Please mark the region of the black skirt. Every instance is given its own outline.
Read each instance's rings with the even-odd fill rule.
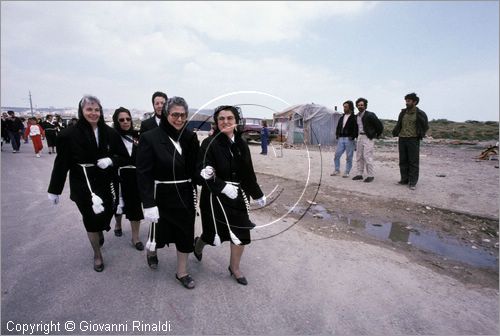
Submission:
[[[46,131],[45,134],[47,142],[48,147],[55,147],[56,145],[56,141],[57,135],[56,131]]]
[[[130,168],[120,169],[120,185],[121,195],[123,199],[124,203],[124,207],[123,212],[128,220],[133,221],[139,221],[144,219],[138,187],[136,173],[136,169]]]
[[[240,245],[248,245],[251,241],[250,231],[255,225],[250,220],[243,197],[241,189],[238,192],[238,196],[235,200],[231,200],[222,194],[218,195],[212,194],[207,189],[203,188],[201,193],[200,202],[202,225],[202,233],[201,237],[202,241],[213,246],[215,237],[214,216],[218,235],[219,235],[221,242],[228,241],[233,242],[231,238],[230,231],[236,236],[241,243]],[[212,205],[210,203],[210,197],[212,197]],[[221,202],[224,209],[222,211]],[[214,212],[212,215],[212,207]]]
[[[156,225],[156,233],[155,238],[157,248],[161,248],[170,243],[176,243],[176,248],[179,252],[188,253],[193,252],[194,229],[195,217],[195,210],[192,185],[190,183],[176,184],[176,192],[171,191],[172,186],[158,185],[156,201],[159,211],[160,220]],[[172,207],[172,197],[182,199],[182,203],[185,207]]]
[[[97,232],[105,230],[110,231],[110,223],[116,208],[117,197],[115,191],[117,186],[115,185],[111,186],[111,182],[107,185],[102,185],[98,188],[94,188],[93,192],[103,200],[104,211],[98,214],[95,214],[92,208],[92,200],[90,192],[88,198],[76,201],[75,202],[83,218],[84,225],[87,232]]]

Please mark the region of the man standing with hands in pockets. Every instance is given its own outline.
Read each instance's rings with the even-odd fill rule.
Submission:
[[[366,110],[368,102],[365,98],[358,98],[356,101],[356,107],[358,108],[357,121],[359,133],[358,138],[356,159],[358,174],[352,178],[355,180],[363,180],[363,174],[366,167],[367,176],[364,180],[364,182],[372,182],[374,178],[373,157],[374,153],[374,139],[380,137],[383,131],[383,125],[376,115],[375,113]]]

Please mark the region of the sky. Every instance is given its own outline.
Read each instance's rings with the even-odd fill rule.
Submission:
[[[152,112],[151,95],[159,89],[169,96],[183,96],[192,108],[213,108],[222,104],[246,104],[245,115],[270,118],[275,111],[281,111],[292,105],[314,102],[342,112],[342,102],[363,97],[368,100],[368,109],[384,119],[397,119],[407,93],[416,92],[420,99],[419,107],[432,119],[499,121],[499,1],[471,1],[291,2],[46,2],[1,1],[1,106],[29,107],[28,91],[32,94],[34,107],[75,107],[84,94],[93,94],[100,99],[104,108],[114,109],[120,106]]]

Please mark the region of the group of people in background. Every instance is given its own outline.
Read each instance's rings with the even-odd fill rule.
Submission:
[[[344,114],[340,118],[336,130],[337,144],[334,159],[334,170],[330,176],[340,175],[340,158],[346,152],[346,164],[343,177],[348,179],[352,166],[353,153],[356,151],[357,174],[352,179],[369,183],[374,180],[374,141],[382,135],[384,128],[382,123],[374,113],[367,110],[368,102],[366,98],[358,98],[355,103],[359,113],[354,115],[354,103],[349,100],[343,103]],[[420,143],[429,128],[427,114],[417,107],[420,99],[415,93],[409,93],[404,97],[406,106],[399,114],[397,123],[392,133],[393,137],[398,137],[399,163],[401,177],[398,184],[408,186],[410,190],[415,190],[419,175],[419,153]]]
[[[158,269],[158,250],[172,243],[176,245],[177,261],[175,277],[185,288],[191,289],[195,287],[194,280],[188,271],[188,256],[192,251],[197,260],[202,261],[203,250],[206,245],[218,246],[225,241],[230,242],[229,274],[240,284],[245,286],[248,282],[239,268],[244,246],[251,242],[250,231],[255,225],[249,219],[249,205],[250,197],[263,207],[266,203],[266,198],[257,182],[248,145],[242,139],[237,127],[241,118],[239,108],[232,106],[220,106],[214,110],[214,132],[199,145],[197,134],[187,129],[188,103],[181,97],[168,97],[164,92],[155,92],[151,98],[155,114],[141,123],[140,132],[135,131],[129,109],[122,107],[116,108],[113,118],[113,128],[104,123],[102,104],[96,96],[83,96],[78,105],[78,122],[73,126],[61,131],[57,138],[57,153],[48,189],[48,198],[54,204],[58,204],[69,171],[70,197],[80,211],[94,255],[93,267],[96,272],[104,271],[104,261],[101,248],[104,243],[103,231],[111,229],[111,219],[115,217],[114,234],[122,237],[122,219],[123,215],[130,221],[132,229],[132,246],[138,250],[146,250],[146,261],[151,269]],[[149,225],[148,239],[145,245],[139,239],[140,222],[143,218]],[[198,238],[194,236],[194,222],[199,207],[201,213],[202,233]],[[198,207],[197,186],[201,186],[200,203]]]
[[[23,138],[27,144],[29,138],[31,138],[36,157],[40,157],[42,152],[43,146],[42,140],[46,138],[49,149],[49,154],[56,153],[55,144],[57,135],[64,126],[61,118],[57,114],[55,117],[50,114],[46,115],[44,122],[40,118],[34,117],[27,118],[27,123],[25,124],[26,119],[15,116],[14,111],[9,111],[6,113],[2,113],[1,124],[2,150],[3,150],[3,143],[11,143],[13,153],[18,153],[20,150],[21,142],[21,138]]]

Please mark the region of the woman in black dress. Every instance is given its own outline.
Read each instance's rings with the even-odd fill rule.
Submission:
[[[58,131],[58,126],[53,119],[53,116],[50,114],[48,114],[45,121],[41,123],[41,125],[44,130],[48,148],[49,148],[49,154],[56,153],[55,147],[56,145],[56,139]]]
[[[137,154],[137,176],[141,199],[143,204],[145,220],[151,222],[148,242],[146,244],[148,265],[155,270],[158,266],[157,249],[174,242],[177,250],[177,268],[176,277],[184,287],[191,289],[195,286],[194,281],[187,271],[187,262],[188,256],[193,250],[196,192],[196,185],[194,179],[199,143],[196,134],[185,128],[188,111],[188,105],[182,97],[171,97],[164,106],[161,117],[160,126],[141,135]]]
[[[101,272],[104,268],[103,259],[100,248],[104,242],[103,230],[109,231],[111,219],[115,211],[117,202],[115,172],[112,159],[115,152],[113,145],[119,141],[118,134],[110,127],[105,124],[101,104],[97,97],[87,95],[83,97],[79,103],[78,115],[79,119],[75,126],[65,129],[60,133],[57,139],[57,155],[55,159],[48,191],[49,200],[55,204],[59,203],[59,196],[62,192],[68,171],[70,172],[70,197],[76,204],[83,218],[83,222],[94,253],[94,271]]]
[[[257,182],[248,146],[236,128],[240,120],[239,110],[233,106],[221,106],[215,109],[214,120],[216,127],[213,135],[205,139],[201,145],[198,161],[198,169],[202,178],[202,188],[200,202],[203,232],[201,237],[195,237],[195,248],[194,253],[197,259],[201,261],[203,247],[207,244],[218,246],[222,241],[230,241],[230,261],[228,269],[231,275],[236,279],[239,284],[246,285],[247,281],[240,270],[240,262],[245,246],[251,242],[250,231],[255,225],[250,221],[248,213],[249,203],[247,195],[249,195],[261,206],[266,205],[266,199]]]
[[[116,109],[113,115],[113,125],[116,131],[120,134],[121,140],[117,147],[117,155],[119,159],[118,168],[118,179],[120,184],[119,199],[119,203],[115,217],[116,222],[114,232],[117,237],[122,236],[122,214],[125,214],[126,218],[130,221],[132,232],[132,243],[137,250],[141,251],[145,248],[139,237],[140,221],[144,218],[137,184],[136,167],[136,154],[139,137],[138,132],[134,130],[131,114],[129,110],[123,107]]]

